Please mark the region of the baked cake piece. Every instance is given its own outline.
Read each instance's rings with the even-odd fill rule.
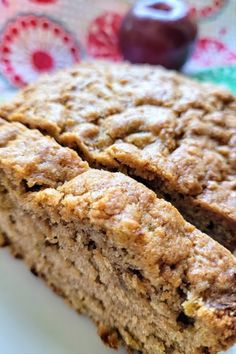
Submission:
[[[111,170],[118,170],[139,178],[159,195],[164,197],[178,208],[188,220],[233,251],[236,247],[236,180],[235,176],[236,162],[236,100],[229,92],[211,85],[194,82],[176,73],[153,67],[95,62],[81,64],[74,68],[49,77],[44,77],[37,83],[26,88],[11,103],[0,108],[0,116],[11,121],[18,121],[49,134],[62,144],[72,147],[95,167],[101,167]]]
[[[49,285],[60,294],[78,311],[89,315],[96,323],[102,339],[114,348],[121,342],[144,353],[184,353],[188,354],[201,353],[214,353],[227,348],[236,341],[236,261],[229,251],[185,221],[176,209],[142,184],[123,174],[92,169],[72,150],[60,146],[51,138],[43,136],[39,131],[29,129],[18,123],[10,123],[0,120],[0,222],[2,233],[16,256],[22,256],[34,274],[43,277]]]

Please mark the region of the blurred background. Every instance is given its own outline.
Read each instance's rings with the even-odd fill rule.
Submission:
[[[41,73],[52,72],[58,69],[69,66],[86,58],[95,58],[119,61],[123,59],[118,40],[120,25],[125,15],[134,2],[125,0],[0,0],[0,97],[14,93],[15,89],[35,80]],[[182,70],[189,75],[195,76],[201,80],[208,80],[223,84],[235,91],[236,73],[236,0],[186,0],[190,8],[191,13],[196,17],[198,26],[198,35],[192,55]]]

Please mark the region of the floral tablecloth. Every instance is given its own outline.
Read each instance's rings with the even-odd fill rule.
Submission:
[[[87,57],[115,60],[123,60],[118,45],[118,31],[122,17],[129,7],[135,1],[123,0],[0,0],[0,96],[7,95],[13,93],[15,89],[35,80],[40,74],[53,71],[73,64]],[[187,74],[195,76],[201,80],[208,80],[227,85],[236,93],[236,0],[187,0],[192,10],[197,16],[199,23],[199,36],[193,56],[184,69]]]

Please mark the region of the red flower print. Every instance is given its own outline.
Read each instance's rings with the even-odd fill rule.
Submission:
[[[110,59],[117,61],[122,59],[122,57],[119,48],[118,38],[118,34],[122,18],[122,14],[111,12],[106,12],[94,19],[90,25],[87,36],[87,50],[88,54],[95,58],[99,58]]]
[[[197,0],[199,1],[193,0],[187,0],[187,2],[190,6],[193,13],[199,18],[207,18],[218,13],[225,5],[228,0]]]
[[[0,65],[2,73],[16,86],[21,86],[36,79],[41,72],[50,72],[71,65],[79,60],[79,48],[73,37],[61,26],[45,17],[29,16],[21,16],[8,25],[2,35],[0,49]]]
[[[231,63],[236,62],[236,53],[232,52],[225,44],[215,39],[211,38],[201,38],[198,42],[192,58],[190,64],[194,67],[205,67],[225,65]]]

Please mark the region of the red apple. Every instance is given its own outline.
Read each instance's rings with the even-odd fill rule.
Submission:
[[[191,55],[197,35],[197,25],[186,3],[180,0],[140,0],[133,6],[124,18],[122,22],[119,34],[119,42],[122,53],[125,59],[133,63],[145,63],[162,65],[170,69],[180,69]]]

